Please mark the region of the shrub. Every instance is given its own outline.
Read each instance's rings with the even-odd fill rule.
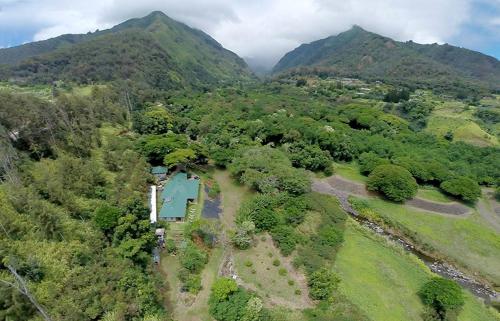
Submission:
[[[279,266],[281,263],[278,259],[274,259],[276,260],[273,260],[272,264],[275,266]]]
[[[303,292],[299,289],[296,289],[294,292],[295,295],[301,295],[302,293]]]
[[[288,256],[293,252],[298,241],[298,237],[297,236],[294,228],[290,226],[285,225],[281,225],[273,229],[271,233],[274,241],[280,250],[283,255]]]
[[[280,268],[278,272],[280,276],[284,276],[287,275],[287,270],[284,268]]]
[[[288,280],[288,284],[289,286],[293,286],[295,284],[294,280]]]
[[[199,249],[192,243],[188,243],[188,244],[181,254],[180,261],[181,265],[192,273],[196,273],[200,271],[207,262],[208,258],[206,253]]]
[[[310,288],[310,295],[312,299],[319,300],[326,300],[330,298],[333,292],[336,288],[339,282],[338,277],[334,273],[330,271],[325,268],[321,268],[315,272],[309,277],[308,284]]]
[[[464,299],[462,291],[460,287],[456,282],[438,277],[434,277],[429,282],[425,283],[418,293],[424,304],[432,308],[441,320],[446,320],[448,314],[456,312],[464,305]]]
[[[233,243],[237,248],[242,249],[247,249],[251,246],[253,238],[253,234],[255,230],[255,224],[251,221],[243,221],[238,227],[236,232],[234,236],[232,238]]]
[[[177,252],[177,247],[173,239],[167,239],[165,243],[165,248],[166,246],[167,253],[174,254],[178,253]]]
[[[244,265],[247,267],[252,267],[253,265],[254,264],[250,261],[249,260],[245,261]]]
[[[238,289],[229,295],[225,300],[219,301],[212,295],[210,296],[209,303],[209,311],[212,316],[215,320],[222,321],[234,321],[243,320],[243,316],[245,315],[246,307],[248,302],[252,297],[249,293],[242,289]]]
[[[294,226],[296,226],[300,224],[304,221],[306,212],[308,208],[307,202],[305,201],[304,197],[294,197],[287,200],[284,205],[284,214],[285,222]]]
[[[181,290],[185,292],[189,292],[195,294],[196,294],[202,289],[201,280],[201,276],[198,274],[191,274],[188,270],[184,269],[181,269],[178,274],[180,281],[181,279],[182,285]]]
[[[388,199],[399,202],[409,199],[415,196],[418,188],[419,187],[409,171],[400,166],[394,165],[380,165],[375,168],[369,176],[367,184],[368,189],[374,191],[379,191],[385,195]]]
[[[481,190],[479,186],[476,182],[469,178],[465,177],[458,177],[442,182],[440,188],[449,194],[460,198],[465,201],[471,202],[475,202],[481,195]]]
[[[235,293],[238,289],[238,287],[235,281],[231,279],[227,278],[220,278],[215,281],[211,289],[211,297],[217,301],[219,302],[222,301],[227,300],[230,294]]]

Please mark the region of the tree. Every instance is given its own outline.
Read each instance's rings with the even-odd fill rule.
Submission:
[[[310,190],[310,179],[307,173],[302,169],[293,168],[289,159],[282,151],[266,146],[260,147],[250,148],[242,152],[239,156],[234,159],[229,167],[232,174],[241,182],[254,189],[263,193],[270,193],[278,191],[286,191],[292,194],[297,195],[305,193]]]
[[[268,231],[275,227],[278,223],[278,219],[276,216],[274,211],[270,209],[264,208],[253,212],[252,215],[252,221],[254,222],[255,226],[259,232],[260,231],[266,230]]]
[[[390,164],[389,160],[380,157],[376,154],[372,152],[366,152],[361,154],[360,155],[358,161],[359,163],[360,171],[363,175],[367,175],[371,173],[377,166],[381,165]]]
[[[99,207],[95,210],[93,219],[96,224],[103,232],[108,233],[115,227],[116,227],[118,223],[118,219],[119,219],[121,215],[121,211],[119,208],[105,204]]]
[[[170,132],[162,135],[151,135],[143,136],[137,140],[137,148],[141,154],[148,158],[149,161],[153,163],[161,163],[166,154],[171,153],[177,149],[188,148],[188,141],[186,136]]]
[[[135,115],[133,125],[135,130],[142,134],[160,134],[167,133],[173,126],[173,118],[164,107],[160,106],[152,106],[147,111],[142,114]]]
[[[312,299],[319,300],[325,300],[329,299],[332,295],[337,286],[340,281],[338,277],[332,272],[325,268],[322,268],[312,273],[308,280],[308,284],[310,288],[310,295]]]
[[[464,297],[461,288],[456,282],[439,277],[433,277],[431,280],[424,284],[418,293],[424,304],[432,308],[436,313],[440,320],[447,320],[447,316],[451,313],[456,312],[464,305]]]
[[[257,321],[261,320],[261,313],[263,309],[263,303],[261,299],[257,297],[253,297],[248,301],[242,318],[241,321]]]
[[[331,158],[328,152],[322,150],[316,145],[309,145],[302,142],[293,144],[288,148],[289,157],[292,162],[292,165],[296,167],[301,167],[312,171],[327,170],[331,168],[332,164]]]
[[[432,174],[429,170],[426,163],[418,161],[413,158],[409,157],[400,157],[393,159],[393,164],[403,167],[408,170],[417,181],[422,182],[428,182],[433,180],[434,178]]]
[[[449,194],[458,197],[463,200],[469,202],[475,202],[481,195],[481,190],[477,182],[467,177],[456,177],[441,183],[440,188]]]
[[[419,187],[409,171],[400,166],[394,165],[380,165],[375,168],[368,178],[367,186],[370,191],[379,191],[385,195],[389,199],[397,202],[401,202],[407,199],[409,199],[415,196],[418,188]]]
[[[211,290],[211,294],[212,298],[219,302],[227,300],[229,296],[233,293],[238,290],[238,286],[234,280],[233,279],[225,278],[220,278],[216,280],[212,286]]]
[[[196,154],[192,149],[186,148],[184,149],[179,149],[171,153],[167,154],[164,158],[164,163],[168,168],[172,168],[176,166],[182,166],[186,167],[190,165],[196,158]]]

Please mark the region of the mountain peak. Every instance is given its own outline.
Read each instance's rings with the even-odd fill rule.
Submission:
[[[354,25],[348,30],[333,36],[302,45],[285,55],[272,70],[276,73],[299,68],[305,72],[309,70],[323,70],[337,76],[344,76],[362,78],[368,80],[385,80],[385,82],[409,85],[418,81],[420,86],[435,87],[443,87],[453,82],[459,82],[466,86],[478,86],[498,89],[500,82],[500,62],[494,58],[480,53],[448,45],[423,45],[412,42],[399,42],[366,30],[358,25]]]

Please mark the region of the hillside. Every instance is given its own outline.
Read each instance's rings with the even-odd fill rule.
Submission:
[[[412,42],[400,42],[366,31],[357,25],[353,28],[336,36],[333,36],[307,44],[303,44],[285,55],[274,68],[273,72],[277,74],[292,70],[310,73],[324,73],[350,77],[357,77],[369,80],[380,80],[395,84],[400,84],[418,87],[432,87],[436,90],[446,90],[452,88],[456,91],[471,89],[500,89],[500,62],[495,58],[473,51],[448,45],[423,45]]]
[[[100,82],[121,79],[128,79],[154,87],[166,89],[190,86],[196,87],[228,81],[248,79],[252,77],[245,62],[235,54],[225,49],[211,37],[204,33],[171,19],[161,12],[154,12],[143,18],[129,20],[110,29],[86,35],[64,35],[53,39],[0,50],[0,79],[36,83],[48,83],[58,80],[86,83]]]

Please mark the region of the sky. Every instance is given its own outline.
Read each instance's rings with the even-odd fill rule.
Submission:
[[[402,41],[412,40],[419,43],[447,43],[483,52],[500,59],[500,0],[216,0],[88,0],[82,1],[60,0],[0,0],[0,47],[8,47],[53,37],[66,33],[83,33],[111,27],[130,18],[140,17],[156,10],[162,11],[171,17],[208,33],[225,47],[255,63],[270,67],[286,53],[299,45],[340,33],[356,24],[367,30]]]

